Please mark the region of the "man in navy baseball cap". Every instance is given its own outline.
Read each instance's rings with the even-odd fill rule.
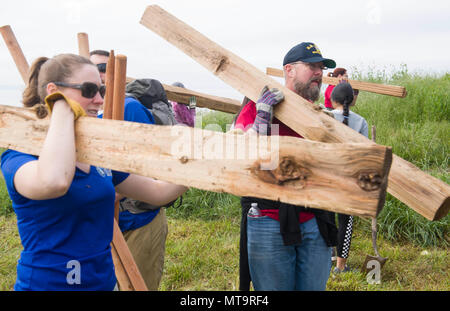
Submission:
[[[330,212],[310,209],[274,201],[244,196],[241,200],[242,212],[240,250],[240,290],[249,290],[251,281],[255,290],[306,290],[310,291],[325,290],[331,269],[331,247],[336,245],[337,237],[337,229],[334,223],[334,214]],[[306,42],[293,47],[285,56],[283,66],[286,88],[301,96],[312,103],[319,99],[324,67],[334,68],[336,64],[333,60],[324,58],[314,43]],[[284,96],[282,90],[265,86],[261,92],[260,98],[255,102],[251,100],[244,103],[235,120],[234,130],[261,135],[302,137],[274,116],[275,107],[283,102]],[[260,211],[258,216],[248,211],[256,204]]]
[[[307,63],[315,63],[322,62],[325,67],[330,68],[335,68],[336,64],[334,60],[325,58],[323,58],[321,53],[317,46],[313,43],[309,42],[302,42],[289,50],[285,57],[283,62],[283,66],[287,64],[297,62],[299,61]]]
[[[322,83],[323,70],[336,67],[335,60],[324,58],[316,45],[311,42],[303,42],[290,49],[283,59],[283,67],[286,87],[292,90],[312,103],[318,100],[320,96],[320,90]]]

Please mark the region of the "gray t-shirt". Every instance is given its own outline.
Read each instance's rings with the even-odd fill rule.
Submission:
[[[349,114],[348,125],[353,129],[366,137],[368,137],[368,125],[366,121],[363,117],[358,114],[351,111],[349,111]],[[344,120],[343,112],[344,111],[335,109],[336,110],[331,110],[334,115],[335,119],[341,122]]]

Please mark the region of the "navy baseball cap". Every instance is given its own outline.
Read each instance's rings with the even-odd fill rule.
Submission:
[[[302,42],[291,49],[286,55],[283,62],[283,66],[287,64],[292,63],[299,61],[307,63],[323,62],[324,66],[328,68],[336,68],[336,64],[335,60],[323,58],[321,53],[317,46],[313,43],[309,42]]]

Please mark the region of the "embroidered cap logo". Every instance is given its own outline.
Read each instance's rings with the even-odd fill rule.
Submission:
[[[306,48],[309,50],[313,49],[311,48],[315,49],[311,51],[313,54],[317,54],[321,55],[321,52],[320,51],[315,44],[311,44]]]

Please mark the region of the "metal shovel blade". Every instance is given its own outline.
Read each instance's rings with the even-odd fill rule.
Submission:
[[[367,255],[362,267],[361,266],[361,271],[365,274],[366,274],[374,268],[377,264],[377,261],[380,271],[388,259],[379,255],[376,242],[377,236],[377,220],[376,218],[372,218],[372,244],[374,249],[375,255],[376,256]]]

